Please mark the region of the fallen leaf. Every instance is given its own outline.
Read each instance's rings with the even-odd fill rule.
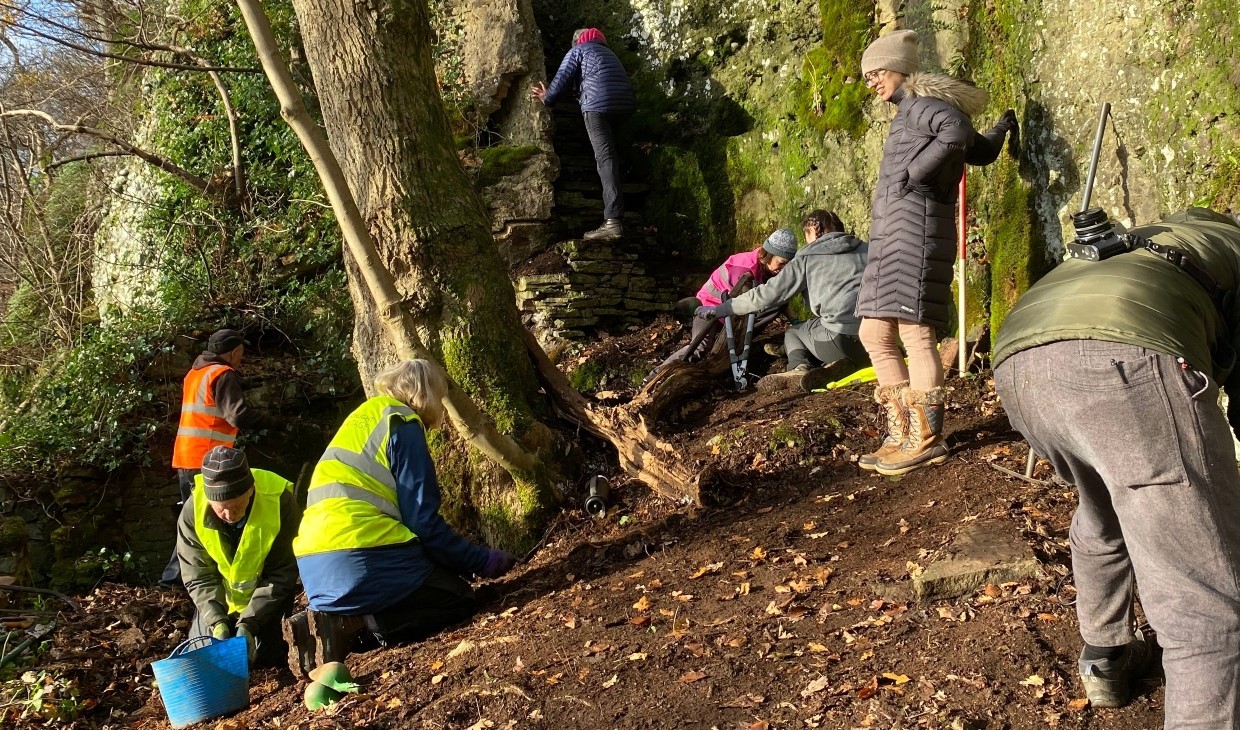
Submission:
[[[444,662],[438,660],[431,663],[429,667],[431,671],[436,671],[444,666]]]
[[[556,674],[549,676],[546,680],[547,684],[552,685],[557,685],[563,676],[564,672],[560,672]]]
[[[639,611],[647,611],[652,606],[651,602],[647,596],[643,595],[637,602],[633,604],[632,608]]]
[[[446,674],[437,674],[431,678],[432,685],[437,685],[443,681],[446,677]]]
[[[462,640],[455,648],[451,650],[447,656],[448,660],[466,653],[476,648],[476,644],[474,642],[467,640]]]
[[[771,600],[764,612],[769,615],[781,615],[782,613],[781,609],[777,606],[775,601]]]
[[[994,584],[986,584],[983,590],[984,594],[989,597],[994,598],[1000,597],[1002,594],[1002,589]]]
[[[764,548],[760,546],[756,546],[751,553],[751,557],[755,560],[762,560],[766,558],[767,552]]]
[[[905,675],[888,672],[882,674],[882,677],[892,681],[897,685],[901,685],[910,681],[910,678]]]
[[[494,722],[488,719],[484,718],[465,729],[468,730],[485,730],[494,727]]]
[[[587,654],[594,655],[609,651],[611,648],[610,644],[604,643],[593,643],[587,642]]]
[[[748,582],[742,582],[737,589],[737,594],[741,596],[745,596],[750,594],[751,588],[751,584]]]
[[[696,580],[704,576],[704,575],[717,573],[723,566],[723,562],[716,562],[704,566],[698,569],[694,574],[690,576],[690,580]]]
[[[763,720],[759,720],[754,722],[747,726],[746,730],[769,730],[769,723]]]
[[[564,622],[565,627],[569,629],[575,629],[577,624],[576,621],[576,617],[572,615],[569,615]]]
[[[674,617],[676,614],[676,612],[668,609],[659,608],[658,610],[660,614],[666,617]]]
[[[640,628],[648,626],[651,621],[650,616],[646,615],[642,615],[630,619],[630,624]]]
[[[609,679],[605,680],[602,684],[602,688],[609,688],[613,686],[618,683],[618,674],[613,674]]]
[[[642,661],[648,658],[648,654],[643,652],[636,652],[638,653],[633,653],[628,656],[628,660],[633,661]]]
[[[728,641],[727,644],[729,647],[736,648],[743,647],[748,643],[748,639],[745,637],[738,637]]]
[[[752,709],[758,707],[765,701],[765,697],[751,693],[745,693],[733,700],[719,707],[729,708]]]
[[[398,708],[402,706],[403,702],[400,697],[395,697],[388,701],[385,705],[386,709],[394,709]],[[217,725],[216,730],[221,730]]]
[[[1070,701],[1067,705],[1067,710],[1074,712],[1079,712],[1085,710],[1090,704],[1090,700],[1087,698],[1078,698]]]
[[[805,698],[823,690],[829,685],[829,678],[825,675],[823,675],[812,681],[801,691],[800,696]]]
[[[819,643],[811,642],[808,644],[808,648],[811,653],[824,653],[829,651],[828,647]]]
[[[770,512],[773,510],[773,506],[767,506],[756,510],[756,514],[765,514]]]
[[[679,591],[674,591],[671,595],[676,601],[681,602],[691,602],[694,598],[693,594],[683,593]]]
[[[1053,614],[1047,613],[1038,613],[1037,616],[1040,620],[1048,622],[1054,622],[1059,620],[1059,617]]]
[[[1021,685],[1040,687],[1044,686],[1045,680],[1040,675],[1034,674],[1025,679],[1020,681]]]
[[[701,680],[707,677],[708,675],[702,672],[696,671],[690,671],[680,677],[678,681],[682,683],[693,683]]]
[[[817,525],[815,521],[811,520],[804,523],[802,528],[804,532],[809,532],[815,529]]]

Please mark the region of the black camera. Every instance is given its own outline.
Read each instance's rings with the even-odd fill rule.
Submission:
[[[1076,239],[1066,246],[1068,257],[1093,261],[1100,261],[1115,255],[1133,250],[1134,244],[1130,236],[1117,234],[1113,224],[1101,208],[1091,208],[1072,215]]]

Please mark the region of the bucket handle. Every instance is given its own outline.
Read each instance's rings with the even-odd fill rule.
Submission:
[[[186,640],[177,646],[167,658],[173,658],[193,650],[216,643],[221,643],[226,640],[217,639],[210,636],[197,636]]]

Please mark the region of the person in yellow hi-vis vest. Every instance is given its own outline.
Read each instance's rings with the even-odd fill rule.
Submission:
[[[190,635],[225,639],[237,635],[247,640],[251,665],[274,666],[282,663],[288,649],[281,636],[280,620],[291,608],[298,576],[292,545],[297,530],[298,510],[291,482],[272,472],[249,468],[244,452],[227,446],[217,446],[206,454],[191,494],[181,512],[178,528],[177,552],[184,581],[196,609]]]
[[[441,423],[446,382],[438,368],[423,359],[404,361],[377,376],[374,385],[376,395],[351,412],[315,467],[307,495],[307,502],[294,548],[311,612],[290,619],[299,650],[307,630],[339,648],[366,629],[383,645],[418,640],[474,615],[477,601],[466,577],[500,578],[516,563],[512,554],[473,543],[462,537],[439,515],[440,491],[425,435]]]

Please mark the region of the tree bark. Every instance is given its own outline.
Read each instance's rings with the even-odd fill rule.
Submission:
[[[552,453],[550,432],[542,422],[553,410],[538,388],[540,376],[559,412],[617,445],[626,468],[668,495],[697,497],[693,477],[671,454],[673,450],[648,432],[644,423],[623,413],[603,413],[589,408],[537,346],[527,349],[529,334],[518,318],[512,286],[491,235],[485,208],[460,163],[440,97],[430,52],[430,27],[425,0],[388,0],[364,8],[341,0],[299,0],[294,2],[332,149],[314,150],[323,134],[311,125],[299,98],[290,98],[291,77],[269,41],[259,47],[260,56],[281,97],[282,112],[306,143],[350,243],[345,255],[356,312],[354,348],[365,383],[414,343],[421,343],[503,431],[543,457],[527,468],[506,464],[511,479],[475,459],[454,459],[446,492],[470,502],[486,536],[519,548],[537,537],[538,518],[549,501],[544,485]],[[256,43],[262,22],[257,0],[238,0]],[[478,446],[485,420],[453,418],[462,436]],[[332,190],[336,179],[347,181],[348,190]],[[390,292],[382,279],[390,275],[394,285]]]

